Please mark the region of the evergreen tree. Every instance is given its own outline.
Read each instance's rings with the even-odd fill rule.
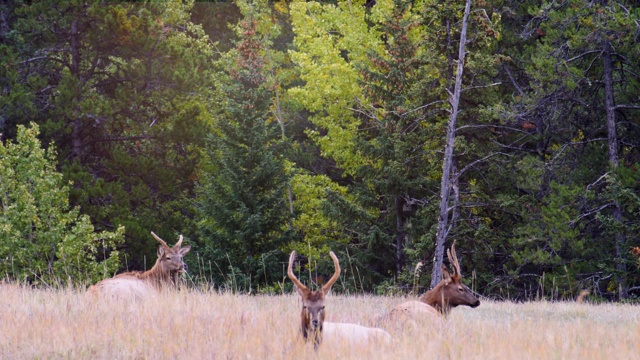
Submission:
[[[335,162],[341,177],[332,177],[335,181],[348,187],[348,197],[329,191],[332,197],[325,208],[332,218],[338,219],[344,235],[355,249],[351,252],[362,267],[385,275],[401,273],[408,261],[417,262],[432,255],[438,181],[441,165],[442,138],[448,109],[446,105],[454,67],[456,30],[452,25],[460,19],[459,6],[434,2],[379,1],[369,9],[363,2],[344,1],[334,5],[298,1],[292,5],[292,19],[297,36],[295,40],[297,48],[291,57],[299,65],[304,85],[289,91],[312,115],[311,120],[317,128],[309,132],[323,154]],[[469,57],[469,71],[464,81],[478,85],[478,90],[468,88],[462,103],[491,104],[495,100],[487,90],[482,91],[495,73],[492,57],[492,20],[479,17],[475,21],[473,51]],[[482,158],[494,148],[474,148],[463,141],[467,135],[478,136],[477,132],[459,137],[462,155],[455,159],[462,165],[472,164],[463,181],[473,181]],[[491,116],[462,106],[465,111],[460,114],[462,125],[468,126]]]
[[[0,107],[10,109],[3,113],[6,137],[12,138],[16,125],[31,119],[40,125],[44,139],[53,141],[59,150],[59,164],[66,179],[73,181],[74,185],[70,190],[70,202],[90,216],[97,229],[114,230],[117,222],[126,225],[127,237],[122,249],[128,257],[126,265],[143,271],[146,258],[155,258],[156,245],[148,231],[182,233],[188,232],[193,210],[188,200],[193,194],[196,166],[209,119],[207,104],[211,84],[207,67],[213,55],[210,42],[201,29],[189,20],[191,2],[143,3],[67,2],[43,1],[25,3],[12,8],[7,38],[11,46],[10,56],[1,60],[16,68],[3,66],[11,74],[2,80],[9,96],[0,98]]]
[[[523,128],[535,135],[529,149],[536,151],[521,163],[518,170],[525,178],[535,174],[538,179],[526,188],[532,195],[527,202],[538,211],[525,212],[524,224],[518,228],[511,244],[515,251],[516,268],[509,274],[514,278],[523,273],[559,279],[555,284],[562,296],[572,296],[584,287],[594,287],[608,295],[615,293],[621,300],[627,296],[627,269],[630,262],[627,237],[634,232],[638,224],[635,214],[638,198],[632,195],[638,188],[637,176],[632,169],[638,161],[637,127],[618,119],[627,119],[640,108],[634,96],[638,85],[637,69],[639,64],[634,55],[638,50],[637,36],[632,35],[637,29],[638,10],[625,2],[597,2],[569,1],[561,4],[546,4],[530,9],[529,21],[524,22],[521,32],[524,38],[521,55],[528,60],[521,62],[525,76],[520,76],[521,92],[526,95],[515,113]],[[599,279],[608,278],[613,274],[614,278],[604,283]]]
[[[420,33],[423,28],[422,19],[408,1],[393,1],[392,12],[384,16],[377,28],[384,41],[384,50],[380,52],[369,50],[369,64],[357,63],[362,76],[360,81],[363,97],[359,102],[356,114],[361,121],[354,149],[368,159],[365,165],[359,167],[356,174],[358,181],[351,186],[352,190],[366,207],[376,207],[379,212],[379,219],[367,219],[376,230],[370,233],[374,238],[360,240],[368,243],[374,255],[368,261],[380,264],[388,263],[387,267],[378,268],[383,274],[392,269],[396,276],[404,269],[405,261],[404,251],[406,246],[415,241],[429,229],[419,225],[425,223],[416,217],[417,213],[438,188],[434,178],[439,169],[440,162],[431,151],[433,144],[438,143],[436,134],[441,126],[438,107],[440,94],[431,86],[433,73],[429,73],[424,49],[425,43]],[[375,246],[375,237],[383,237],[377,240],[386,246]]]
[[[277,35],[277,27],[262,15],[268,10],[265,2],[240,3],[244,17],[236,26],[238,40],[235,48],[226,54],[220,62],[223,71],[219,76],[219,88],[223,96],[220,112],[214,124],[214,131],[207,137],[206,154],[202,167],[198,190],[198,227],[200,231],[200,254],[204,262],[214,262],[213,278],[216,283],[238,290],[251,291],[255,285],[270,285],[280,280],[282,253],[281,249],[291,238],[290,225],[291,215],[288,204],[287,195],[289,180],[283,157],[286,146],[277,123],[269,111],[275,91],[265,75],[269,59],[263,54],[271,45],[272,38]]]

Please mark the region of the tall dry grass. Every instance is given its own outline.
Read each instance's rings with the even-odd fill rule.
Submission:
[[[387,327],[394,337],[391,343],[360,346],[347,343],[323,344],[316,357],[312,348],[300,341],[298,331],[300,305],[297,294],[278,296],[247,296],[190,290],[165,294],[147,301],[118,302],[107,300],[94,301],[76,290],[40,290],[5,284],[0,286],[0,359],[295,359],[306,358],[329,359],[625,359],[640,358],[640,313],[637,306],[610,304],[597,305],[570,303],[513,303],[483,302],[478,309],[458,308],[444,321],[430,319],[419,326]],[[396,297],[352,296],[329,296],[327,300],[327,320],[353,322],[371,326],[386,310],[407,299]]]

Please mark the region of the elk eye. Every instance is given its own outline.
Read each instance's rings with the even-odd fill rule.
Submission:
[[[324,310],[325,308],[325,306],[323,306],[322,305],[321,310]]]

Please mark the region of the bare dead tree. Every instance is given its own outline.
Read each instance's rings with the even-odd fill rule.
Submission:
[[[468,19],[470,12],[471,0],[467,0],[461,28],[455,83],[453,93],[449,92],[450,114],[447,129],[446,142],[443,163],[443,169],[440,192],[440,202],[433,269],[431,280],[431,288],[435,287],[440,281],[442,277],[442,266],[446,239],[451,228],[449,222],[451,212],[455,215],[455,210],[450,205],[450,197],[452,188],[457,177],[453,174],[454,162],[454,145],[456,134],[456,125],[459,109],[460,97],[462,90],[462,81],[466,52],[466,36],[468,23]]]

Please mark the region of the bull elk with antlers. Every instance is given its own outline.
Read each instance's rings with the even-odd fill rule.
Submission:
[[[325,299],[333,284],[338,280],[340,273],[340,265],[338,259],[331,250],[330,255],[333,261],[335,267],[335,271],[332,277],[318,290],[312,291],[299,281],[293,271],[293,265],[296,255],[294,250],[290,255],[287,274],[294,284],[301,298],[303,307],[301,313],[301,332],[305,341],[312,341],[316,350],[322,341],[324,334],[337,340],[342,340],[352,342],[367,342],[380,339],[389,340],[390,336],[386,331],[376,328],[371,328],[355,324],[345,323],[335,323],[325,322]]]
[[[157,254],[158,258],[153,267],[149,270],[144,272],[134,271],[119,274],[111,278],[103,280],[94,285],[89,288],[88,293],[94,295],[110,295],[116,297],[126,297],[142,298],[157,293],[163,289],[168,288],[176,288],[181,274],[186,272],[186,265],[183,261],[183,256],[189,252],[190,246],[182,247],[183,236],[181,234],[178,241],[172,248],[153,232],[151,232],[152,236],[160,243]]]
[[[428,291],[419,297],[419,301],[409,301],[398,305],[387,315],[387,319],[395,320],[401,317],[410,318],[421,315],[449,315],[451,308],[463,305],[474,308],[480,305],[480,301],[468,287],[461,282],[461,277],[460,265],[456,254],[455,241],[447,252],[447,256],[454,272],[450,273],[447,267],[443,263],[442,268],[443,277],[441,281],[432,289]]]

